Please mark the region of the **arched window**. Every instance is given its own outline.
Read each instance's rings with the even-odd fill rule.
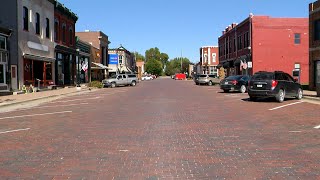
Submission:
[[[40,14],[38,13],[36,13],[36,25],[35,23],[36,27],[36,34],[39,35],[40,35]]]
[[[71,26],[69,29],[69,44],[72,45],[73,45],[73,38],[74,34],[73,36],[73,30]]]
[[[50,38],[50,22],[48,18],[46,18],[46,38]]]
[[[56,18],[55,20],[54,27],[54,37],[55,41],[59,41],[59,22]]]
[[[24,6],[23,9],[23,30],[24,30],[28,31],[29,29],[28,30],[29,22],[29,15],[28,8]]]
[[[66,42],[66,25],[64,22],[62,25],[62,40],[65,44]]]

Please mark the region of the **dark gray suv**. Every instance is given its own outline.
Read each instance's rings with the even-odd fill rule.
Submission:
[[[293,78],[288,74],[284,72],[280,71],[269,72],[263,71],[259,71],[254,74],[248,83],[248,93],[251,100],[255,100],[260,97],[273,97],[279,102],[283,102],[285,98],[294,97],[298,99],[302,99],[303,93],[302,86]]]

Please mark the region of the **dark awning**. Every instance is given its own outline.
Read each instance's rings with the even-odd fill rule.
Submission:
[[[217,66],[218,70],[219,69],[224,65],[220,63],[219,63]]]
[[[224,64],[223,62],[223,67],[225,68],[229,68],[230,67],[230,63],[229,62],[225,62]]]
[[[241,59],[239,58],[235,60],[234,63],[235,66],[240,66],[241,62]]]

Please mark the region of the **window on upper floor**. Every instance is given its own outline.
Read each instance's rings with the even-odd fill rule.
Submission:
[[[62,40],[65,44],[66,42],[66,24],[62,24]]]
[[[23,9],[23,30],[24,30],[28,31],[29,29],[29,13],[28,8],[24,6]]]
[[[55,20],[54,27],[54,37],[55,41],[59,41],[59,22],[56,18]]]
[[[38,13],[36,13],[35,20],[36,20],[35,24],[36,28],[36,34],[39,35],[40,35],[40,14]]]
[[[241,50],[242,48],[242,36],[240,36],[242,35],[238,36],[238,50]]]
[[[215,62],[216,62],[216,53],[213,53],[212,56],[212,61]]]
[[[314,33],[313,35],[314,41],[320,40],[320,19],[315,21],[314,22],[314,27],[313,32],[314,30],[313,34]]]
[[[50,22],[48,18],[46,18],[46,38],[50,38]]]
[[[294,43],[296,44],[300,44],[301,42],[301,34],[299,33],[295,33],[294,36]]]
[[[122,64],[123,62],[123,56],[121,55],[119,55],[119,64]]]
[[[247,32],[246,35],[246,40],[247,44],[246,42],[247,46],[245,47],[249,47],[250,45],[250,41],[249,32]]]
[[[0,36],[0,49],[6,50],[7,49],[6,46],[6,37],[2,36]],[[1,61],[0,60],[0,62],[1,62]]]
[[[236,38],[234,38],[233,41],[233,52],[237,51],[236,50]]]
[[[69,29],[69,44],[72,45],[73,45],[73,31],[71,27]]]

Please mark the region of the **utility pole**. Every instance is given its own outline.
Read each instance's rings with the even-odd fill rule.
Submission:
[[[181,64],[181,74],[183,70],[182,67],[182,49],[181,52],[181,60],[180,58]]]

